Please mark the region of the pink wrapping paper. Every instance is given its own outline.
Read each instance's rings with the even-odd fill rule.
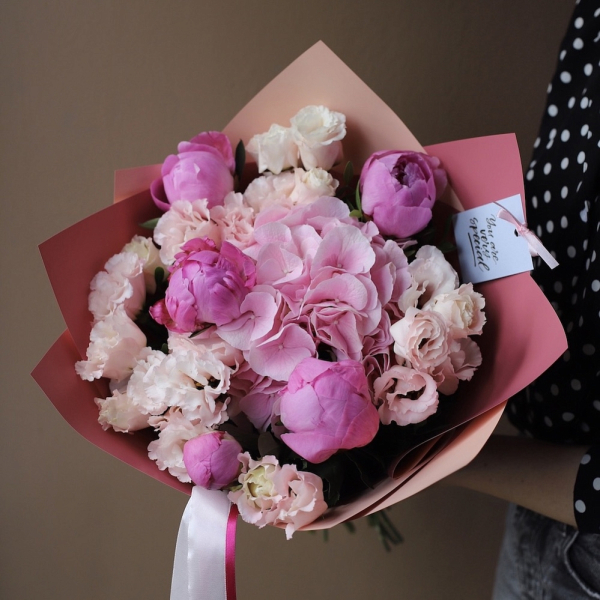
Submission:
[[[527,272],[476,286],[485,297],[488,322],[479,340],[484,362],[472,381],[460,385],[456,406],[446,430],[400,458],[392,476],[348,505],[330,509],[323,518],[304,529],[321,529],[378,510],[413,495],[472,461],[498,423],[506,400],[536,378],[564,352],[567,346],[564,332],[551,306]],[[49,239],[39,247],[68,330],[56,342],[34,370],[33,376],[62,415],[79,433],[104,450],[158,480],[189,494],[190,486],[159,470],[146,454],[151,431],[127,435],[102,430],[93,398],[107,396],[106,382],[85,382],[75,374],[74,363],[85,355],[92,323],[86,306],[90,281],[110,256],[120,251],[135,233],[145,233],[136,225],[161,214],[152,202],[147,186],[160,174],[160,164],[116,173],[114,204]],[[423,150],[401,119],[320,41],[295,61],[252,99],[224,129],[234,146],[241,139],[246,143],[254,133],[266,131],[273,122],[284,124],[303,106],[320,103],[347,116],[348,135],[344,142],[345,158],[359,168],[373,151],[391,149]],[[454,209],[467,209],[517,194],[524,196],[521,167],[515,135],[500,135],[429,146],[426,151],[439,157],[448,172],[451,188],[442,200]],[[69,270],[63,269],[63,257],[67,251],[70,257]]]

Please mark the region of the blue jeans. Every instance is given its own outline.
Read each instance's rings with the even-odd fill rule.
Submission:
[[[497,569],[493,600],[559,600],[600,599],[600,534],[582,533],[567,525],[550,519],[517,505],[510,505],[506,520],[506,528]]]

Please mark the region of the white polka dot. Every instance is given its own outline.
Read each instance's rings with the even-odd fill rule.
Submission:
[[[594,280],[591,285],[591,287],[592,291],[597,292],[600,290],[600,281],[598,280]]]
[[[576,251],[575,247],[571,246],[570,245],[567,249],[567,254],[570,258],[574,258],[576,255]]]
[[[566,158],[563,158],[560,164],[560,165],[563,170],[567,168],[569,163],[569,161],[568,157],[564,157]]]
[[[583,316],[580,316],[578,323],[578,326],[581,327],[582,327],[584,321]]]
[[[534,175],[534,171],[531,169],[527,172],[526,177],[526,178],[529,182],[530,181],[533,179]]]
[[[571,351],[567,350],[563,353],[563,355],[562,357],[565,362],[569,362],[569,361],[571,357],[570,352]]]
[[[571,109],[572,109],[575,104],[576,100],[575,97],[571,97],[569,100],[568,104],[568,108]]]
[[[600,15],[600,8],[596,9],[594,13],[594,17],[598,17],[596,16]]]
[[[575,391],[580,391],[582,386],[581,387],[581,383],[578,379],[574,379],[572,380],[571,381],[571,388]]]
[[[552,83],[549,83],[547,87],[547,94],[550,94],[552,90]]]
[[[574,293],[571,298],[571,304],[574,305],[577,303],[578,297],[577,293]]]
[[[563,288],[562,284],[560,281],[556,281],[553,287],[555,292],[559,294],[562,292]]]
[[[582,348],[582,350],[585,355],[592,356],[595,352],[595,347],[591,344],[584,344]]]
[[[568,220],[566,216],[563,216],[561,219],[560,223],[562,228],[567,228],[568,226]]]
[[[590,431],[590,427],[587,423],[583,422],[580,425],[581,430],[587,433],[588,432]]]
[[[593,66],[589,63],[584,66],[584,73],[586,76],[590,76],[593,70]]]
[[[585,503],[581,500],[577,500],[575,503],[575,508],[579,513],[583,513],[586,511],[586,507]]]
[[[546,224],[546,230],[549,232],[547,233],[552,233],[554,229],[554,224],[550,219]]]
[[[540,142],[541,141],[539,137],[535,140],[533,147],[536,148],[539,146]]]
[[[553,146],[554,140],[550,140],[546,145],[546,149],[549,149]]]
[[[531,201],[533,208],[537,209],[538,205],[538,201],[536,196],[533,196],[531,199]]]
[[[547,203],[549,203],[551,199],[551,195],[550,191],[546,191],[544,194],[544,201]]]
[[[542,230],[543,232],[541,225],[538,225],[536,228],[536,232],[538,237],[541,237],[542,235]]]
[[[580,462],[581,465],[585,465],[589,463],[591,459],[591,456],[588,454],[584,454]]]
[[[574,276],[572,280],[571,286],[572,284],[573,288],[576,284],[578,280],[578,277],[576,276]]]
[[[543,171],[545,175],[548,175],[551,171],[552,166],[551,163],[546,163],[544,166]]]
[[[580,38],[576,38],[573,42],[573,47],[578,50],[582,49],[584,45],[583,40]]]
[[[593,263],[596,259],[597,255],[595,249],[592,253],[591,260]]]
[[[592,485],[595,491],[600,491],[600,477],[597,477],[593,480]]]
[[[557,131],[554,127],[549,133],[549,139],[551,140],[555,138],[557,133]]]
[[[552,117],[556,116],[558,113],[558,108],[555,106],[557,105],[550,105],[547,110],[548,114]]]
[[[552,423],[551,419],[547,416],[545,417],[544,418],[544,422],[546,426],[551,427],[552,427]]]
[[[563,83],[567,84],[571,82],[572,78],[570,73],[566,71],[562,71],[560,75],[560,78]]]
[[[585,161],[585,153],[584,151],[580,151],[577,156],[577,161],[580,165],[581,164]]]
[[[567,186],[563,186],[561,189],[561,196],[563,199],[567,197],[568,193],[568,188]]]
[[[569,422],[573,420],[575,416],[573,413],[569,412],[566,412],[562,414],[562,418],[565,422]]]
[[[600,400],[595,400],[593,403],[594,408],[598,411],[600,411]]]
[[[567,325],[566,330],[566,332],[569,333],[573,330],[574,324],[575,323],[571,322]]]
[[[570,131],[566,129],[562,131],[561,136],[561,141],[565,142],[569,140],[570,136]]]
[[[586,136],[589,131],[589,126],[588,124],[584,124],[581,129],[580,132],[580,133],[582,136]]]
[[[552,384],[550,388],[550,391],[553,396],[558,396],[559,394],[559,389],[557,385],[556,384]]]
[[[587,97],[583,97],[580,102],[580,106],[582,109],[586,109],[589,106],[590,102],[588,98]],[[550,115],[553,116],[555,115]]]
[[[565,55],[566,55],[566,50],[562,50],[560,53],[559,58],[562,61],[563,60]]]
[[[587,162],[585,162],[582,167],[583,172],[585,173],[587,171],[588,167],[588,166]]]
[[[574,21],[574,27],[578,29],[580,29],[583,25],[584,21],[583,18],[579,17]]]

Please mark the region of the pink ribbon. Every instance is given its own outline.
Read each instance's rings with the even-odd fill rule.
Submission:
[[[496,203],[500,208],[497,217],[506,221],[515,227],[517,234],[525,239],[529,247],[529,250],[532,256],[538,256],[552,269],[558,266],[558,262],[546,248],[538,237],[527,227],[526,223],[522,223],[507,209]]]
[[[236,600],[235,573],[235,546],[236,524],[238,512],[236,506],[231,504],[224,492],[208,490],[195,486],[182,517],[176,546],[170,600]]]

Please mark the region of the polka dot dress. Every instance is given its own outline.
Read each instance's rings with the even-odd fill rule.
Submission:
[[[577,6],[560,50],[556,73],[549,88],[546,108],[530,165],[525,174],[525,186],[529,226],[558,260],[559,266],[553,271],[536,259],[536,268],[532,274],[554,307],[567,333],[569,349],[545,374],[509,403],[509,419],[521,430],[535,437],[554,442],[592,445],[581,461],[574,492],[574,507],[579,530],[600,533],[600,0],[581,0]]]

